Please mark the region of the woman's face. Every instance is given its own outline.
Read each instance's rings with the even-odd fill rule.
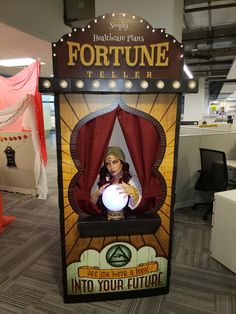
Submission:
[[[105,160],[105,165],[107,169],[112,176],[115,176],[121,173],[123,168],[123,165],[120,159],[113,155],[108,155]]]

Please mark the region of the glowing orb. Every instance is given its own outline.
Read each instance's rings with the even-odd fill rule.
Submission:
[[[123,197],[125,196],[124,195],[119,193],[118,186],[119,185],[114,184],[109,186],[104,190],[104,191],[102,195],[102,201],[106,208],[112,211],[119,211],[123,209],[126,205],[128,201],[128,196]]]

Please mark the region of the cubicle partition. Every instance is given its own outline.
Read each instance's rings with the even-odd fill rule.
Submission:
[[[206,193],[202,193],[195,191],[194,187],[199,176],[200,164],[200,154],[199,147],[224,151],[226,155],[226,160],[236,160],[236,131],[235,129],[215,127],[215,128],[204,129],[196,127],[187,127],[183,126],[180,130],[178,157],[177,170],[176,193],[176,198],[175,209],[186,207],[190,207],[195,203],[208,200],[210,196]],[[235,173],[229,163],[229,178],[232,180],[236,180]]]

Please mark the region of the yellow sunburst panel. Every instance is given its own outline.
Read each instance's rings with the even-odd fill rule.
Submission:
[[[132,108],[136,108],[138,102],[139,96],[140,95],[134,94],[125,94],[127,95],[122,95],[121,97],[126,105],[132,107]]]
[[[161,225],[160,227],[156,233],[156,236],[161,246],[164,250],[164,251],[167,256],[169,249],[169,234]]]
[[[78,259],[81,253],[89,248],[90,238],[84,238],[82,239],[77,239],[76,243],[75,241],[75,247],[74,245],[73,250],[67,252],[69,253],[65,254],[67,255],[66,264],[69,265],[70,263],[78,261]]]
[[[68,218],[64,220],[65,232],[65,234],[67,234],[73,225],[74,226],[76,223],[77,225],[78,218],[78,214],[74,212],[68,217]]]
[[[74,213],[74,212],[73,208],[69,205],[68,206],[64,206],[64,219],[66,220],[70,215]],[[78,216],[79,218],[79,215]]]
[[[67,207],[65,208],[70,207],[67,205],[70,205],[69,201],[67,196],[65,197],[64,198],[64,202],[63,200],[64,206],[65,207]]]
[[[171,210],[169,205],[165,203],[165,205],[164,203],[159,212],[163,212],[165,214],[169,217],[170,217],[170,212]]]
[[[161,173],[171,173],[173,170],[173,158],[169,158],[164,160],[163,161],[159,169]]]
[[[63,119],[62,121],[62,117],[60,121],[62,122],[60,123],[61,129],[61,134],[63,139],[68,143],[70,143],[71,131],[71,130],[70,126],[67,125]]]
[[[137,104],[136,109],[140,110],[148,114],[149,114],[153,105],[153,104],[158,96],[156,95],[158,94],[148,94],[146,95],[141,95],[139,96]]]
[[[172,142],[174,143],[171,142],[171,145],[167,145],[166,148],[165,155],[165,159],[172,158],[174,158],[174,150],[175,146],[173,145],[176,143]]]
[[[72,178],[77,171],[76,166],[75,168],[74,164],[69,164],[71,163],[64,161],[66,160],[62,160],[62,172],[68,173],[72,174],[71,175]]]
[[[95,249],[99,251],[104,247],[104,238],[102,237],[98,237],[96,238],[92,238],[89,246],[90,249]]]
[[[104,240],[104,247],[108,245],[117,241],[118,241],[116,236],[112,236],[108,237],[105,237]]]
[[[170,206],[171,202],[171,198],[170,194],[167,194],[165,201],[165,204],[168,206]]]
[[[171,98],[169,95],[165,94],[159,94],[154,105],[153,104],[152,111],[149,113],[154,116],[157,120],[162,122],[162,119],[167,120],[171,120],[173,124],[173,116],[176,112],[176,108],[177,100],[177,96],[172,94]]]
[[[84,96],[86,100],[86,102],[89,106],[90,112],[94,112],[96,111],[112,105],[117,98],[119,98],[119,96],[110,94],[104,94],[106,95],[100,94],[85,94]]]
[[[70,225],[70,227],[68,233],[65,232],[65,240],[67,245],[71,247],[75,244],[79,236],[78,226],[76,222],[74,225]]]
[[[64,130],[63,131],[65,130],[67,131],[65,132],[71,133],[72,130],[79,120],[78,119],[75,115],[70,106],[66,105],[68,106],[64,106],[64,108],[60,111],[62,111],[61,116],[61,123],[65,123],[60,127]],[[66,138],[68,142],[71,139],[67,138]],[[63,137],[64,138],[65,138],[64,133],[62,133]],[[66,130],[67,128],[70,130]],[[67,111],[68,113],[65,112]],[[69,112],[70,111],[72,112]]]
[[[167,193],[167,195],[171,195],[172,189],[172,181],[168,182],[169,181],[166,181]]]
[[[71,157],[71,154],[69,149],[67,149],[69,148],[64,146],[62,147],[61,148],[61,154],[62,162],[63,162],[71,166],[72,168],[74,164],[74,163]]]
[[[130,244],[131,244],[137,248],[135,249],[138,249],[144,245],[144,243],[143,239],[141,235],[131,235],[130,238]]]
[[[155,235],[151,235],[147,234],[148,235],[142,235],[142,237],[144,241],[145,245],[147,245],[153,247],[155,250],[157,255],[160,256],[165,256],[164,252],[162,248],[159,243],[158,243],[156,238]]]
[[[68,155],[70,155],[70,146],[68,142],[63,139],[65,138],[62,138],[61,141],[61,150],[67,154]]]
[[[65,221],[73,212],[74,214],[74,211],[70,205],[68,206],[65,205],[64,208],[64,217]],[[66,199],[65,201],[64,199],[64,205],[65,203]],[[68,202],[68,199],[67,200]]]
[[[161,223],[164,228],[165,228],[168,233],[170,232],[170,218],[165,215],[160,210],[158,213],[161,219]]]

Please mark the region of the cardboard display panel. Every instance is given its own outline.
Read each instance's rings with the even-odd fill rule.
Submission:
[[[86,297],[93,295],[95,299],[114,297],[118,292],[120,297],[128,297],[135,296],[139,293],[148,290],[148,294],[157,294],[164,291],[168,292],[169,276],[173,201],[174,197],[173,183],[176,149],[177,116],[179,96],[175,94],[152,94],[114,95],[69,94],[60,96],[59,102],[60,128],[61,140],[58,148],[61,153],[61,177],[60,188],[62,233],[65,274],[66,300],[82,300]],[[120,221],[120,232],[111,236],[94,236],[97,230],[87,223],[87,237],[81,237],[78,222],[84,212],[76,212],[69,200],[69,187],[74,176],[79,172],[72,157],[70,145],[72,133],[79,121],[99,110],[109,108],[110,104],[121,103],[121,99],[130,108],[141,111],[160,122],[165,134],[166,143],[165,152],[159,170],[166,184],[166,189],[162,206],[155,212],[160,218],[160,225],[157,231],[143,234],[139,231],[135,234],[130,235],[129,229],[125,229],[125,221]],[[118,258],[114,257],[117,252]],[[104,130],[97,130],[98,133]]]
[[[173,221],[173,212],[175,197],[176,166],[182,93],[186,92],[193,93],[197,91],[198,81],[183,79],[183,45],[162,29],[155,29],[142,18],[124,13],[114,13],[101,16],[92,21],[84,28],[73,29],[71,33],[65,35],[57,42],[52,44],[54,71],[54,78],[41,78],[39,84],[41,92],[55,94],[56,131],[57,139],[59,199],[64,291],[65,302],[80,302],[148,296],[166,293],[169,291]],[[122,195],[128,198],[127,204],[114,213],[103,199],[106,189],[115,184]],[[117,205],[119,196],[114,191],[110,199]],[[119,170],[112,170],[112,163],[117,164]],[[113,154],[105,153],[112,148]],[[121,177],[119,182],[117,178],[117,172]]]

